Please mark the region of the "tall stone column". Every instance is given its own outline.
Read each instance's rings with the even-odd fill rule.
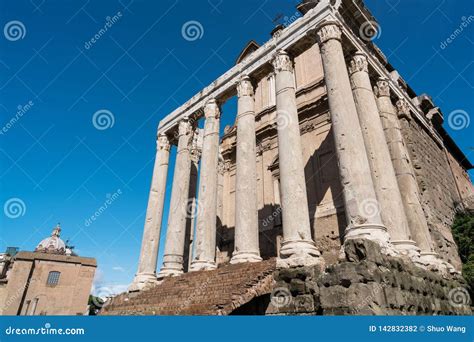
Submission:
[[[368,72],[368,63],[366,55],[358,51],[350,61],[349,70],[354,98],[364,139],[378,203],[374,203],[374,210],[380,211],[383,223],[387,227],[391,242],[397,249],[403,253],[410,254],[417,249],[414,241],[411,240],[409,228],[400,192],[391,159],[377,105]],[[380,234],[384,234],[383,229]]]
[[[190,154],[191,162],[190,183],[188,201],[188,207],[187,212],[188,214],[186,222],[185,248],[184,257],[184,273],[191,269],[192,258],[194,242],[195,242],[194,235],[195,231],[194,231],[196,219],[197,207],[197,190],[199,167],[202,149],[202,129],[196,128],[193,133],[193,140]]]
[[[184,118],[179,124],[177,153],[176,157],[174,174],[170,205],[165,248],[162,267],[158,275],[158,278],[177,275],[183,273],[183,259],[185,247],[186,222],[188,214],[188,202],[191,166],[190,149],[192,134],[191,126],[187,118]]]
[[[321,261],[320,254],[312,239],[307,197],[299,123],[296,101],[296,94],[293,64],[288,54],[283,51],[279,51],[273,62],[276,75],[276,106],[280,179],[281,202],[283,225],[283,238],[278,263],[279,267],[289,267],[315,264]]]
[[[259,247],[258,214],[257,199],[256,150],[255,109],[254,89],[249,76],[244,76],[237,85],[238,99],[238,110],[236,122],[237,128],[236,161],[235,218],[236,216],[235,227],[234,250],[230,263],[257,262],[262,260],[260,256]]]
[[[156,282],[156,271],[163,212],[170,151],[170,143],[168,137],[164,134],[160,134],[157,139],[157,148],[151,187],[149,197],[141,249],[137,274],[129,288],[129,291],[139,291]]]
[[[217,211],[218,162],[219,150],[219,126],[220,110],[216,101],[213,99],[208,101],[204,108],[205,122],[202,152],[198,202],[198,211],[194,249],[195,247],[194,256],[191,266],[191,271],[215,269],[216,239]]]
[[[335,22],[326,22],[317,28],[317,36],[320,47],[324,71],[334,138],[335,142],[341,180],[343,188],[346,215],[348,223],[345,233],[345,239],[356,238],[366,238],[377,242],[384,247],[387,243],[387,234],[378,210],[374,210],[374,206],[377,202],[374,186],[370,173],[370,167],[349,78],[341,43],[341,31],[339,25]]]
[[[397,179],[411,234],[414,240],[421,251],[421,260],[426,263],[437,263],[437,254],[433,252],[431,240],[427,222],[421,205],[418,187],[415,175],[409,155],[402,134],[397,111],[391,102],[389,84],[386,79],[380,78],[375,89],[377,103],[383,126],[385,131],[385,135]],[[409,115],[409,113],[399,113],[402,115]]]

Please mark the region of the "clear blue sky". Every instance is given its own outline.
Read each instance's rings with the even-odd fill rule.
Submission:
[[[140,0],[102,1],[17,0],[0,2],[1,29],[14,20],[21,22],[19,36],[13,28],[0,34],[0,113],[3,132],[0,136],[1,205],[18,198],[25,204],[21,216],[1,214],[0,251],[11,245],[31,251],[40,240],[49,234],[56,223],[61,222],[64,240],[70,238],[79,255],[97,257],[100,272],[95,285],[120,289],[129,284],[136,270],[155,152],[155,135],[158,121],[231,67],[245,44],[252,39],[264,44],[275,24],[271,21],[281,13],[280,22],[296,14],[296,0],[240,1],[220,0]],[[474,15],[473,2],[466,0],[369,0],[367,4],[379,21],[382,29],[377,42],[394,66],[417,93],[429,93],[447,117],[452,111],[461,110],[471,116],[474,111],[474,20],[443,50],[440,46],[469,15]],[[471,154],[474,121],[460,131],[447,128],[466,154]],[[102,131],[93,125],[94,112],[107,109],[113,117],[113,126]],[[183,38],[182,26],[189,21],[198,21],[203,27],[202,36],[192,41]],[[91,225],[85,223],[115,192],[118,197]],[[230,103],[224,107],[223,124],[232,124],[235,117],[235,106]],[[115,15],[114,23],[93,43],[89,40]],[[26,106],[31,100],[33,105],[20,116],[16,115],[18,106]],[[174,165],[171,159],[168,194]],[[7,126],[15,116],[19,119]]]

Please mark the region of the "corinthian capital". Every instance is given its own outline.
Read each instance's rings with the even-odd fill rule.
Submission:
[[[351,60],[349,64],[349,73],[352,74],[356,72],[362,71],[367,73],[368,71],[368,63],[367,58],[365,54],[361,52],[356,52]]]
[[[181,136],[186,135],[191,133],[191,125],[188,117],[184,117],[179,123],[178,131],[178,135]]]
[[[245,75],[240,80],[237,85],[237,90],[238,96],[239,98],[243,96],[254,96],[254,89],[249,76]]]
[[[383,97],[381,96],[389,97],[390,95],[390,89],[389,84],[387,79],[383,78],[379,78],[375,87],[374,88],[374,92],[377,97]]]
[[[162,134],[159,134],[157,140],[157,149],[160,150],[164,150],[169,151],[170,149],[170,144],[169,139],[166,134]]]
[[[290,57],[284,50],[280,50],[276,55],[272,63],[276,72],[287,71],[293,71],[293,65]]]
[[[220,110],[219,106],[217,102],[213,97],[212,99],[208,100],[204,108],[204,114],[206,118],[219,118],[220,116]]]
[[[410,110],[409,105],[407,101],[403,99],[401,99],[396,102],[396,104],[398,115],[401,119],[402,118],[410,119]]]
[[[342,33],[340,27],[340,25],[336,22],[326,22],[322,24],[317,28],[317,36],[318,42],[319,44],[323,44],[329,40],[334,39],[341,40],[341,37]]]

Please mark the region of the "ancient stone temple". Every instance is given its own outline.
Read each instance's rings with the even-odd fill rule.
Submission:
[[[120,296],[103,311],[108,314],[235,314],[242,313],[295,314],[468,313],[468,302],[455,306],[450,299],[453,290],[463,291],[464,282],[459,273],[461,264],[450,228],[455,210],[469,205],[474,189],[466,171],[473,167],[443,128],[443,114],[428,95],[415,93],[370,38],[378,24],[361,0],[321,0],[303,2],[298,8],[301,14],[291,25],[273,29],[271,40],[261,46],[252,41],[242,52],[235,66],[161,121],[158,130],[156,158],[137,273],[128,295]],[[219,135],[222,104],[237,96],[235,124]],[[167,223],[162,221],[170,153],[177,153]],[[163,264],[156,269],[161,226],[167,227]]]

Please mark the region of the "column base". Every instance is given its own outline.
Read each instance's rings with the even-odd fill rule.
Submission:
[[[144,290],[149,288],[152,287],[158,283],[156,274],[154,273],[143,273],[139,274],[136,274],[136,275],[132,283],[129,287],[127,291],[130,292],[136,292]]]
[[[254,252],[240,252],[236,253],[234,252],[232,257],[230,261],[231,264],[236,264],[250,262],[258,262],[262,261],[262,259],[259,254],[260,253]]]
[[[385,226],[377,224],[365,224],[363,225],[353,225],[346,228],[345,233],[344,239],[365,239],[377,242],[380,246],[385,247],[389,245],[390,237]]]
[[[322,265],[324,264],[324,260],[320,257],[321,255],[315,245],[313,241],[309,240],[287,240],[282,242],[280,253],[280,256],[277,260],[276,264],[277,268],[287,268],[303,266]]]
[[[183,274],[183,257],[180,255],[169,254],[165,254],[163,258],[163,263],[160,271],[157,276],[158,280],[171,276],[177,276]]]
[[[190,271],[191,272],[199,271],[204,270],[212,270],[217,269],[217,267],[216,263],[212,261],[200,260],[193,260],[191,264]]]
[[[406,256],[410,258],[412,260],[416,262],[420,259],[420,250],[417,246],[415,242],[411,240],[395,240],[391,242],[392,244],[395,248],[402,256]]]

